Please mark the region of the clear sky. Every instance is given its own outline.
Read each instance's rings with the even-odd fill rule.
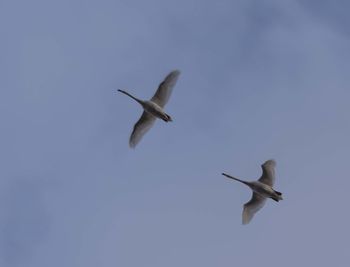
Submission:
[[[218,1],[110,0],[63,0],[59,1],[37,0],[26,1],[0,0],[0,162],[0,267],[103,267],[254,266],[294,266],[344,267],[349,265],[350,214],[348,205],[350,132],[350,36],[349,1],[225,0]],[[141,98],[150,98],[161,81],[172,69],[180,69],[182,73],[166,109],[175,121],[167,124],[159,120],[134,151],[128,147],[129,134],[142,111],[138,104],[113,90],[123,88]],[[224,171],[243,179],[252,180],[261,176],[260,164],[271,157],[277,161],[276,189],[284,193],[284,201],[277,203],[269,201],[248,226],[241,225],[242,205],[250,199],[250,190],[219,175]]]

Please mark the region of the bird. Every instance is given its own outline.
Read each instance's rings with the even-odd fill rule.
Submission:
[[[247,225],[257,212],[263,207],[265,203],[267,198],[270,198],[277,202],[283,200],[282,193],[273,189],[275,178],[275,173],[276,161],[272,159],[265,161],[261,166],[262,168],[262,176],[256,181],[245,181],[234,177],[225,173],[221,174],[229,178],[240,182],[246,185],[252,189],[253,193],[251,198],[248,202],[244,204],[243,208],[242,219],[242,224]]]
[[[164,111],[164,107],[168,101],[180,74],[180,70],[172,70],[159,85],[157,90],[153,96],[150,100],[140,100],[124,90],[118,89],[118,91],[128,96],[133,99],[141,105],[144,110],[141,116],[134,126],[131,134],[129,140],[129,146],[134,149],[140,141],[144,135],[153,125],[157,118],[158,118],[166,122],[171,122],[172,120],[171,116]]]

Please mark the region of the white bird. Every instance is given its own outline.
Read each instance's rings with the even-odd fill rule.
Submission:
[[[166,122],[172,121],[172,119],[163,109],[165,105],[168,101],[170,97],[172,90],[175,85],[180,74],[180,71],[174,70],[168,74],[164,80],[159,86],[156,92],[153,97],[149,100],[141,100],[133,96],[127,92],[123,90],[118,89],[118,91],[130,97],[139,103],[143,107],[144,111],[142,115],[139,120],[135,124],[129,140],[130,147],[134,148],[142,138],[147,131],[152,127],[156,119],[157,118],[161,119]]]
[[[263,207],[265,203],[267,198],[270,198],[276,201],[282,200],[282,193],[277,191],[273,189],[275,178],[275,170],[276,162],[273,160],[268,160],[263,164],[261,165],[263,172],[261,176],[258,181],[244,181],[236,178],[224,173],[222,175],[240,182],[248,186],[252,189],[253,193],[252,197],[249,202],[245,203],[244,206],[242,216],[242,224],[248,224],[251,220],[256,212],[257,212]]]

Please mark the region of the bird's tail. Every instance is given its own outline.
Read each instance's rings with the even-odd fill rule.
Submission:
[[[275,192],[277,196],[276,195],[273,199],[278,202],[279,200],[283,200],[282,195],[282,193],[275,190],[273,191]]]
[[[277,195],[281,196],[282,194],[282,193],[275,190],[274,190]]]
[[[280,199],[276,197],[272,197],[270,198],[277,202],[279,202]]]
[[[166,122],[170,122],[168,121],[172,122],[173,121],[170,115],[166,114],[165,114],[163,118],[162,116],[162,120]]]

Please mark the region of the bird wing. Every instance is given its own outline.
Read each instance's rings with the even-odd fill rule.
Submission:
[[[168,74],[164,80],[159,86],[156,92],[152,98],[151,97],[151,101],[157,104],[162,107],[166,106],[165,105],[168,101],[170,97],[172,90],[175,85],[180,74],[180,71],[176,70],[174,70]]]
[[[252,197],[249,202],[245,203],[244,206],[242,216],[242,223],[244,224],[248,224],[251,220],[257,211],[259,211],[264,205],[266,201],[266,198],[261,196],[254,192],[253,193]]]
[[[152,127],[156,119],[154,116],[145,111],[144,111],[142,115],[139,120],[138,120],[134,126],[132,133],[130,137],[129,142],[130,147],[134,148],[142,138],[147,131]]]
[[[269,160],[262,164],[261,166],[263,171],[262,175],[259,179],[260,182],[268,185],[272,187],[274,185],[275,177],[275,170],[276,162],[273,160]]]

